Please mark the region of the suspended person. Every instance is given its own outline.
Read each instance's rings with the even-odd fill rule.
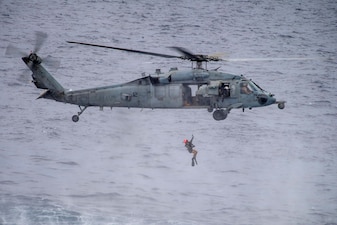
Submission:
[[[192,137],[190,141],[189,141],[186,139],[184,139],[185,147],[187,148],[188,152],[193,154],[192,161],[192,165],[193,167],[196,163],[196,165],[198,164],[196,158],[196,156],[198,152],[197,150],[193,149],[195,146],[192,142],[194,138],[193,134]]]

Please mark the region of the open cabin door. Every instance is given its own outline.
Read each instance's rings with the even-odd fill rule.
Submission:
[[[195,100],[196,98],[195,104],[198,106],[211,106],[212,103],[220,100],[224,100],[225,98],[229,98],[231,95],[230,84],[222,81],[212,81],[208,84],[199,85],[197,91],[196,89],[196,93]]]

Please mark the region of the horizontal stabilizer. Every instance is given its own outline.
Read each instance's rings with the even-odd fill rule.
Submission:
[[[37,99],[44,98],[45,98],[49,91],[50,90],[47,90],[45,91],[39,95]]]

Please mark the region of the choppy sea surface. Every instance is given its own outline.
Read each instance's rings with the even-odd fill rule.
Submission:
[[[337,90],[337,61],[337,3],[333,0],[255,1],[193,0],[167,1],[144,0],[136,1],[65,1],[5,1],[0,2],[0,48],[3,53],[0,57],[0,224],[174,224],[248,224],[337,225]],[[30,82],[30,74],[20,57],[8,57],[5,52],[8,45],[12,44],[28,54],[35,47],[35,30],[48,33],[48,38],[39,52],[40,57],[54,57],[61,62],[60,67],[48,69],[63,86],[74,90],[129,81],[141,77],[142,72],[151,73],[161,67],[163,72],[177,66],[181,69],[190,69],[189,63],[173,59],[158,58],[69,44],[65,41],[81,41],[176,55],[168,46],[180,46],[200,54],[221,53],[228,58],[306,57],[317,58],[309,61],[271,61],[224,63],[216,62],[208,65],[209,70],[221,66],[220,70],[236,74],[243,74],[274,94],[277,99],[287,101],[285,110],[279,110],[276,105],[244,111],[233,109],[225,121],[215,121],[207,110],[107,109],[89,108],[82,114],[79,123],[73,123],[70,117],[78,111],[77,106],[46,100],[35,100],[41,92]],[[199,166],[190,167],[191,156],[184,148],[182,140],[194,134]]]

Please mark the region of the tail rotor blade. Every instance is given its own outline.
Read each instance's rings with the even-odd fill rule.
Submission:
[[[47,66],[48,68],[53,70],[56,71],[60,66],[60,60],[57,59],[51,56],[48,56],[42,59],[43,64]]]
[[[34,50],[33,52],[36,53],[39,51],[46,40],[48,36],[46,33],[40,31],[36,31],[35,33],[36,37],[36,41],[35,45]]]
[[[26,56],[26,53],[21,50],[20,49],[16,47],[11,44],[9,44],[6,49],[5,55],[11,57],[21,57]]]

